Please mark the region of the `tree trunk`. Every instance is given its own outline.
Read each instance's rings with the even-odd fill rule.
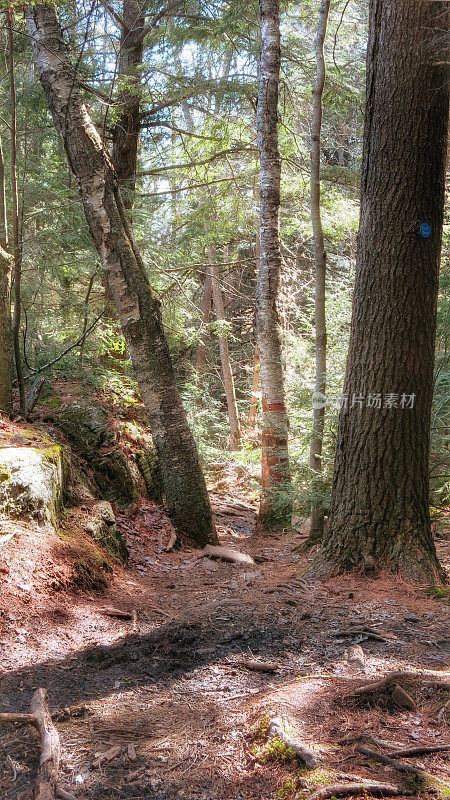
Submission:
[[[12,213],[13,235],[14,273],[14,310],[12,326],[13,345],[19,392],[21,414],[25,416],[26,408],[25,386],[20,349],[21,299],[22,246],[19,237],[19,214],[17,180],[16,151],[16,102],[12,24],[12,10],[9,6],[6,12],[7,22],[8,56],[10,79],[11,116],[11,140],[10,155],[11,177],[11,188],[13,204]]]
[[[0,137],[0,412],[10,415],[12,414],[12,359],[13,349],[11,311],[11,279],[12,259],[7,251],[8,243],[8,231],[6,207],[6,196],[5,173],[2,143]]]
[[[361,215],[351,333],[344,392],[348,400],[340,414],[330,522],[324,540],[324,556],[340,569],[399,568],[405,575],[437,582],[440,572],[430,528],[429,503],[429,438],[432,395],[439,263],[441,246],[448,123],[448,53],[437,53],[439,19],[444,30],[448,27],[448,3],[423,0],[370,0],[369,40],[367,62],[367,100],[364,137]]]
[[[257,131],[261,170],[260,207],[260,264],[256,294],[256,328],[257,344],[260,356],[260,372],[262,403],[262,486],[259,517],[262,524],[270,528],[281,528],[289,525],[292,511],[291,486],[288,452],[288,420],[285,401],[280,322],[277,305],[278,300],[281,264],[279,229],[281,162],[278,150],[277,117],[280,61],[279,0],[260,0],[261,32],[261,51],[257,114]]]
[[[115,104],[117,117],[113,133],[113,161],[117,174],[125,208],[130,211],[133,207],[137,167],[137,158],[140,130],[142,68],[145,15],[142,4],[137,0],[124,0],[122,7],[123,26],[121,32],[118,72],[119,80],[124,84]]]
[[[257,346],[255,345],[253,366],[252,389],[249,414],[249,426],[250,430],[254,430],[256,428],[257,414],[259,395],[260,371],[260,366],[259,355]]]
[[[13,347],[11,317],[11,298],[10,294],[11,284],[11,278],[12,258],[0,245],[0,412],[10,416],[12,413],[12,361]]]
[[[108,286],[117,309],[123,333],[130,352],[136,377],[145,406],[159,459],[169,513],[176,527],[187,534],[199,545],[217,542],[208,495],[195,444],[176,385],[168,347],[162,324],[159,301],[152,295],[141,256],[136,246],[118,186],[117,178],[100,137],[90,118],[82,99],[76,77],[54,7],[39,3],[25,7],[28,33],[42,84],[56,127],[62,138],[70,168],[77,180],[87,222],[104,270]]]
[[[324,516],[323,499],[321,494],[320,477],[322,470],[322,456],[325,409],[326,377],[326,352],[327,338],[325,308],[326,270],[326,256],[321,216],[320,199],[321,192],[320,187],[321,137],[322,121],[322,98],[326,74],[324,54],[324,45],[330,4],[330,0],[322,0],[319,15],[319,20],[315,45],[315,51],[317,70],[313,93],[311,135],[311,183],[310,197],[311,215],[314,243],[315,287],[315,358],[316,362],[315,391],[316,396],[313,405],[313,428],[310,449],[310,467],[314,474],[311,486],[311,516],[310,539],[321,540],[324,532]]]
[[[202,336],[204,336],[204,330],[208,324],[211,311],[212,295],[212,284],[210,270],[208,269],[205,276],[204,283],[204,291],[202,305],[202,321],[201,325],[202,329]],[[204,339],[202,338],[199,345],[197,353],[196,368],[200,381],[200,383],[206,370],[206,345]]]
[[[231,365],[227,338],[226,333],[222,329],[219,333],[219,346],[221,363],[228,414],[230,430],[230,450],[238,450],[240,443],[240,429],[234,382]],[[214,310],[219,323],[226,321],[225,312],[220,283],[216,263],[216,254],[214,248],[210,247],[208,249],[209,266],[211,277]]]

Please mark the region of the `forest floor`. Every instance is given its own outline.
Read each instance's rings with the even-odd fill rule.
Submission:
[[[163,510],[147,502],[132,512],[117,515],[127,539],[131,557],[126,567],[116,566],[110,585],[102,591],[78,591],[68,585],[69,563],[63,545],[68,529],[80,523],[76,512],[67,517],[58,535],[29,523],[13,523],[16,535],[0,552],[0,711],[27,711],[33,689],[45,686],[62,745],[61,787],[81,800],[124,800],[129,797],[144,800],[285,800],[308,797],[316,789],[354,777],[388,782],[417,797],[450,797],[450,767],[444,751],[401,760],[426,771],[425,780],[384,765],[357,751],[361,745],[387,753],[386,743],[399,747],[450,744],[448,693],[418,678],[408,686],[415,706],[410,711],[394,702],[389,691],[357,698],[349,696],[354,689],[392,670],[426,670],[448,679],[449,617],[446,601],[390,575],[375,580],[352,576],[318,582],[304,576],[309,557],[299,550],[305,536],[294,531],[276,536],[254,534],[255,509],[235,492],[212,495],[221,542],[261,559],[260,564],[244,567],[200,557],[198,550],[163,551],[171,533]],[[27,798],[39,758],[39,740],[32,728],[10,726],[0,730],[0,798]],[[267,740],[267,721],[276,716],[287,719],[298,737],[322,759],[316,770],[306,770],[280,746]],[[252,658],[276,663],[275,673],[252,671],[241,662]],[[449,532],[438,540],[441,561],[450,568]],[[135,612],[129,620],[104,615],[105,608]],[[358,664],[349,648],[360,643],[365,663]]]

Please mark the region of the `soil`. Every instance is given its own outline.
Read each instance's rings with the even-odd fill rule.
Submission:
[[[307,797],[313,789],[349,776],[383,780],[425,796],[449,796],[448,752],[425,755],[413,759],[432,777],[423,784],[357,752],[355,742],[339,743],[363,733],[398,746],[449,743],[447,692],[413,681],[414,711],[400,708],[386,695],[358,700],[346,697],[354,688],[393,669],[427,669],[443,676],[448,663],[450,638],[446,602],[389,574],[376,580],[350,576],[319,583],[302,577],[312,557],[298,550],[305,537],[294,531],[280,535],[254,534],[255,508],[239,497],[216,493],[213,498],[221,542],[259,558],[260,564],[243,567],[201,557],[195,549],[164,553],[171,529],[163,508],[148,503],[117,516],[131,554],[126,568],[117,563],[99,591],[77,590],[72,570],[87,542],[70,539],[81,524],[76,511],[63,523],[58,534],[29,523],[4,522],[0,535],[14,529],[16,536],[0,549],[0,678],[2,711],[27,711],[34,688],[45,687],[62,743],[61,787],[80,799],[205,800]],[[6,800],[22,800],[29,795],[39,756],[39,741],[31,727],[8,726],[0,731],[0,796]],[[267,721],[276,715],[289,719],[299,738],[323,758],[320,768],[307,772],[281,748],[267,744]],[[250,671],[239,662],[250,659],[270,660],[279,666],[275,674]],[[347,648],[359,643],[364,652],[365,665],[359,668],[346,659]],[[385,642],[344,633],[353,626],[378,630]],[[136,612],[134,621],[105,616],[101,610],[112,608]],[[441,560],[449,566],[450,543],[445,537],[438,540]]]

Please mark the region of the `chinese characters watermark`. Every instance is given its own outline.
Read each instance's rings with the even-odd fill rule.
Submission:
[[[366,395],[353,393],[351,395],[341,394],[333,398],[329,398],[325,395],[319,392],[314,392],[312,397],[313,407],[315,409],[323,408],[328,405],[339,410],[342,408],[353,410],[373,409],[377,410],[386,409],[413,409],[415,403],[416,395],[412,394],[389,392],[384,394],[371,391]]]

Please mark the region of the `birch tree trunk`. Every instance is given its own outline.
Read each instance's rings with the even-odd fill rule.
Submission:
[[[320,200],[321,196],[320,179],[322,113],[322,98],[326,75],[326,69],[324,55],[324,45],[330,4],[330,0],[321,0],[317,33],[315,42],[316,78],[313,93],[311,132],[311,159],[310,202],[312,226],[314,239],[315,293],[315,355],[316,365],[315,388],[315,399],[313,403],[313,428],[310,449],[310,467],[315,475],[311,484],[311,517],[310,540],[322,540],[324,529],[324,516],[323,499],[321,495],[320,476],[323,470],[322,463],[326,384],[326,350],[327,338],[325,308],[326,298],[326,256],[321,215]]]
[[[108,287],[117,309],[123,333],[126,340],[160,462],[168,509],[174,525],[200,545],[218,542],[208,496],[195,444],[176,385],[169,351],[162,324],[159,301],[152,295],[142,259],[134,240],[118,185],[118,180],[98,132],[92,122],[82,99],[76,76],[54,7],[43,3],[26,6],[26,18],[29,38],[39,72],[40,78],[55,125],[63,141],[69,166],[77,181],[87,222],[104,270]]]
[[[260,374],[262,401],[262,486],[259,515],[260,523],[269,528],[282,528],[290,524],[292,509],[291,484],[288,451],[288,420],[285,401],[280,322],[277,305],[278,300],[281,264],[279,225],[281,162],[278,150],[277,124],[280,56],[279,0],[259,0],[261,23],[261,50],[257,113],[257,132],[261,174],[260,203],[260,264],[256,294],[256,334],[260,360]]]
[[[240,429],[234,382],[231,365],[227,338],[226,334],[223,330],[219,332],[219,348],[227,407],[230,430],[230,450],[238,450],[240,443]],[[210,247],[208,249],[209,267],[212,285],[213,303],[216,316],[219,323],[226,322],[225,312],[222,294],[216,262],[216,254],[214,248]]]
[[[373,571],[382,567],[401,570],[405,575],[435,583],[441,576],[431,531],[429,508],[429,453],[439,267],[442,233],[448,128],[449,74],[448,50],[439,53],[439,28],[446,40],[449,3],[424,0],[370,0],[367,64],[367,96],[363,153],[361,213],[350,342],[344,391],[347,401],[340,413],[330,520],[324,538],[323,552],[334,569]]]
[[[6,206],[6,195],[5,172],[2,143],[0,137],[0,411],[8,415],[12,415],[12,369],[13,353],[11,307],[11,282],[12,258],[7,251],[8,245],[8,230]]]
[[[17,136],[16,129],[16,101],[13,41],[12,26],[12,10],[9,6],[6,11],[7,23],[8,57],[10,80],[11,113],[10,150],[11,183],[12,203],[13,253],[14,283],[14,307],[12,327],[13,344],[16,370],[19,392],[20,413],[25,416],[26,406],[25,388],[20,347],[21,301],[22,246],[19,237],[19,210],[17,180],[16,151]]]

